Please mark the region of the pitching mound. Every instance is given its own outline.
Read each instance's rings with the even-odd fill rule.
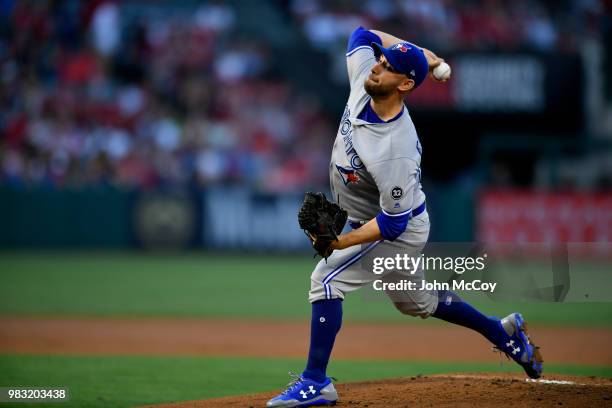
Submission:
[[[337,407],[382,407],[386,408],[427,407],[497,407],[501,406],[514,408],[525,407],[593,407],[612,406],[612,380],[592,377],[549,376],[536,382],[527,381],[522,377],[511,375],[458,374],[415,377],[357,383],[337,384],[340,400]],[[229,408],[264,407],[267,400],[276,393],[263,393],[247,396],[229,397],[169,404],[153,406],[157,408],[197,408],[224,407]]]

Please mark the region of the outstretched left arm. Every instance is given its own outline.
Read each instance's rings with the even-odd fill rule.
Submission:
[[[356,245],[376,241],[383,239],[376,218],[374,218],[359,228],[344,234],[338,236],[338,240],[332,242],[331,247],[333,249],[344,249],[354,245]]]

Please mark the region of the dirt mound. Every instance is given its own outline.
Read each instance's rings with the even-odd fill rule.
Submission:
[[[514,408],[527,407],[580,407],[591,406],[595,407],[612,406],[612,379],[590,377],[548,376],[544,379],[533,382],[517,375],[507,375],[459,374],[415,377],[355,383],[337,384],[340,397],[337,407],[372,407],[389,408],[422,407],[497,407],[501,406]],[[229,397],[151,406],[157,408],[200,408],[223,407],[227,408],[264,407],[267,400],[276,393],[262,393],[248,396]]]
[[[0,353],[72,354],[108,354],[256,356],[277,358],[286,357],[302,358],[308,353],[310,324],[302,321],[296,322],[191,319],[54,317],[0,316]],[[382,360],[495,362],[500,358],[491,352],[491,344],[476,332],[454,325],[383,324],[347,322],[338,336],[334,350],[334,359],[375,359]],[[530,331],[542,349],[546,363],[606,366],[612,365],[612,330],[608,328],[594,328],[538,327],[530,326]],[[405,347],[406,339],[417,339],[423,347]]]

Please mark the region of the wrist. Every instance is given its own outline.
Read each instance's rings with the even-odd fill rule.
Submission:
[[[346,248],[345,235],[339,235],[336,240],[331,243],[331,248],[335,250],[345,249]]]

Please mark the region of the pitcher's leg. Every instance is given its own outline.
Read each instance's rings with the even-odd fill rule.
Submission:
[[[503,330],[499,319],[486,316],[468,303],[463,300],[453,291],[438,291],[438,303],[435,311],[432,316],[442,320],[469,328],[478,332],[494,344],[498,343]]]
[[[375,247],[376,243],[348,248],[344,250],[334,252],[326,261],[320,261],[311,276],[311,287],[309,299],[312,304],[311,331],[310,346],[307,365],[301,376],[322,383],[326,378],[326,370],[336,337],[341,327],[342,319],[342,301],[346,292],[356,290],[363,285],[364,276],[372,275],[363,271],[360,260]]]
[[[388,290],[384,291],[393,303],[397,310],[404,314],[417,317],[426,318],[433,314],[436,309],[438,302],[437,291],[426,291],[417,289],[411,290]],[[403,282],[411,282],[415,288],[420,288],[422,280],[424,279],[422,270],[412,275],[410,273],[394,272],[383,277],[383,282],[389,284],[391,283],[397,285]]]
[[[334,344],[336,336],[341,327],[342,321],[342,299],[329,299],[317,301],[312,304],[312,310],[310,344],[307,365],[302,375],[305,378],[311,379],[318,382],[324,381],[326,377],[326,370]]]
[[[339,251],[334,251],[327,261],[321,260],[317,265],[311,276],[311,288],[309,294],[309,301],[313,303],[319,300],[340,298],[338,299],[344,299],[345,294],[357,290],[375,279],[376,275],[372,273],[371,267],[364,267],[363,261],[371,256],[382,241],[377,241],[371,243],[347,248]]]

